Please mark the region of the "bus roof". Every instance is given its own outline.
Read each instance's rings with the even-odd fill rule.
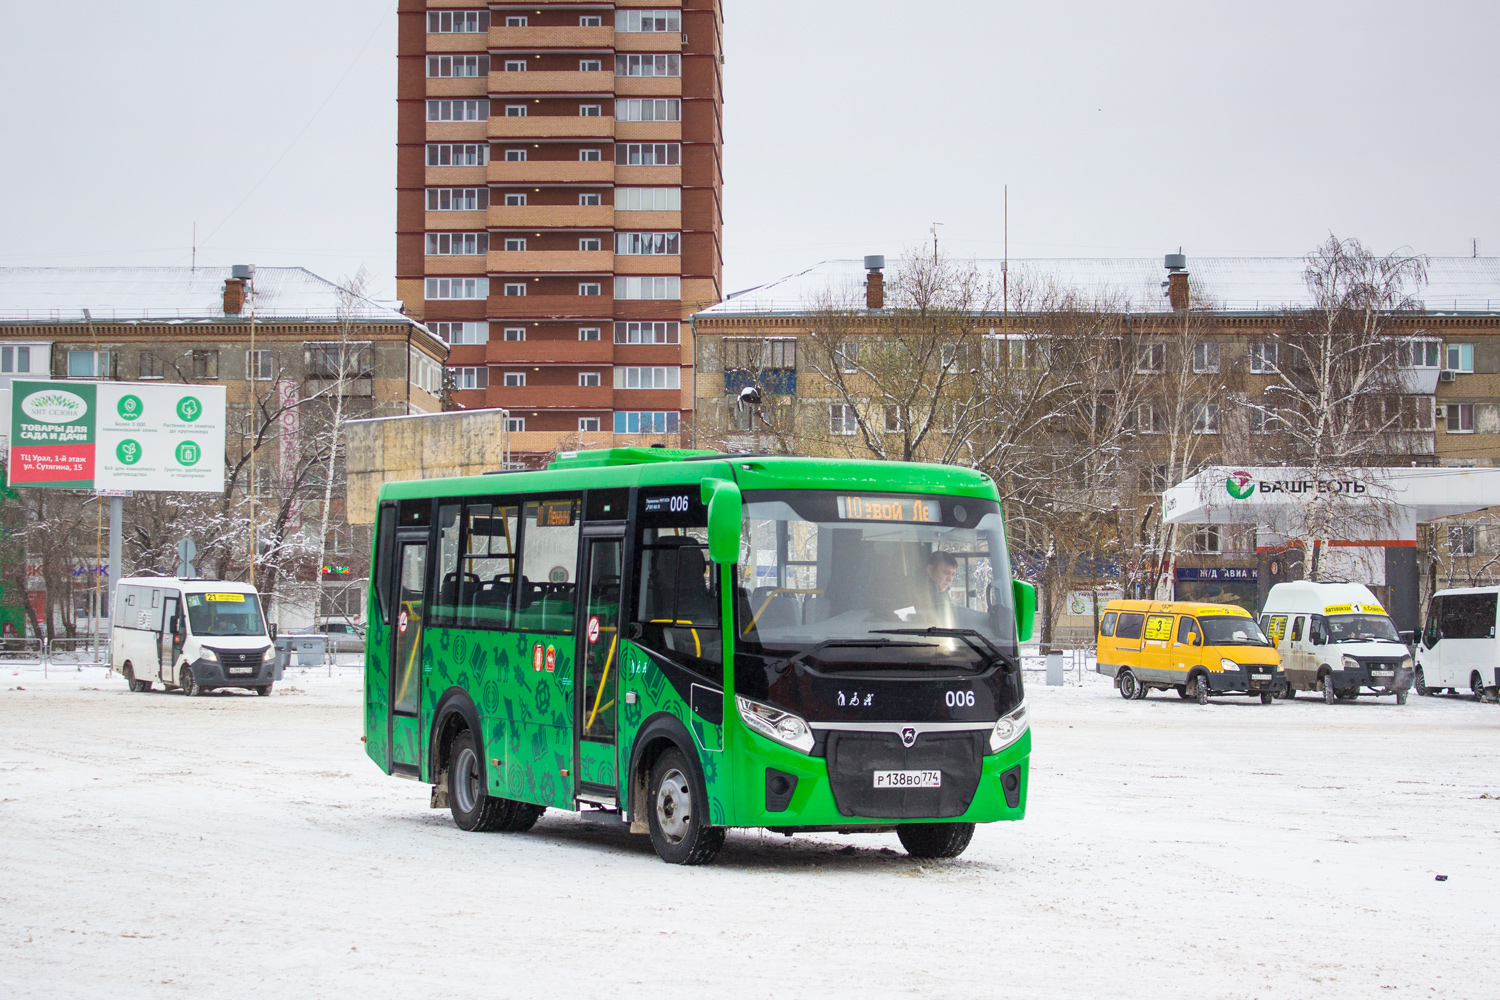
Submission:
[[[259,594],[253,585],[243,582],[194,578],[188,579],[172,577],[125,577],[118,581],[119,585],[172,588],[194,593],[203,592],[227,592],[251,594]]]
[[[999,500],[993,481],[981,472],[958,466],[866,460],[723,454],[707,451],[631,447],[564,453],[545,470],[516,471],[478,476],[387,482],[379,488],[380,501],[429,498],[435,496],[460,496],[698,483],[707,478],[733,479],[743,490],[811,489],[864,489],[897,492],[928,492]]]
[[[1118,599],[1109,601],[1104,611],[1131,612],[1188,615],[1226,615],[1250,618],[1254,617],[1245,609],[1236,605],[1183,601],[1163,602],[1159,601]]]

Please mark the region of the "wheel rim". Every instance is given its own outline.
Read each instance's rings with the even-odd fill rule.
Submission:
[[[691,823],[691,793],[687,778],[679,769],[673,768],[663,777],[656,796],[655,808],[658,825],[664,837],[674,845],[680,843],[687,836]]]
[[[469,748],[464,748],[460,752],[453,768],[454,775],[450,791],[460,811],[467,814],[475,810],[480,794],[480,781],[477,755]]]
[[[1414,679],[1414,687],[1420,695],[1425,694],[1427,689],[1425,681],[1425,676],[1422,668],[1418,667],[1415,672]]]
[[[1121,676],[1120,687],[1122,695],[1125,700],[1132,700],[1136,691],[1136,683],[1133,675],[1127,672]]]
[[[181,673],[182,688],[185,694],[192,696],[195,692],[195,681],[192,672],[190,668],[185,668]]]

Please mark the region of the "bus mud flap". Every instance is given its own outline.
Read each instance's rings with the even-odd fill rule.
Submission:
[[[448,771],[444,770],[440,774],[438,783],[433,786],[431,794],[430,808],[435,809],[449,808],[448,791]]]

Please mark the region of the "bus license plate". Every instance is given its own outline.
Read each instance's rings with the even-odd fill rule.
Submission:
[[[941,787],[941,772],[937,770],[878,770],[873,772],[873,788],[934,788]]]
[[[254,668],[248,667],[231,667],[226,671],[231,675],[242,675],[254,673]]]
[[[1388,670],[1372,670],[1370,674],[1374,677],[1389,677],[1393,676],[1394,671]]]

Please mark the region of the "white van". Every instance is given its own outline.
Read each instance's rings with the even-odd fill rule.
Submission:
[[[1319,690],[1330,705],[1339,699],[1354,700],[1364,687],[1378,694],[1394,694],[1397,704],[1405,704],[1414,677],[1413,660],[1394,624],[1371,591],[1364,584],[1302,582],[1280,583],[1272,587],[1260,616],[1261,627],[1277,646],[1287,681],[1285,697],[1295,697],[1296,690]]]
[[[280,679],[272,637],[268,634],[257,591],[248,584],[192,579],[142,577],[121,579],[115,594],[110,665],[128,681],[131,691],[149,691],[158,681],[167,689],[179,689],[191,697],[211,688],[234,687],[251,689],[260,695],[270,695],[274,681]]]
[[[1496,663],[1500,656],[1500,648],[1497,644],[1497,587],[1443,589],[1433,595],[1416,656],[1417,668],[1415,686],[1419,695],[1433,694],[1446,689],[1453,692],[1467,687],[1479,699],[1486,688],[1496,686]]]

